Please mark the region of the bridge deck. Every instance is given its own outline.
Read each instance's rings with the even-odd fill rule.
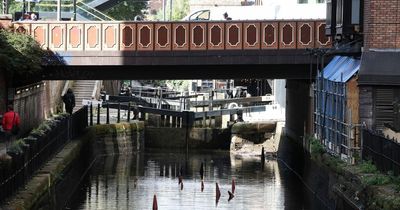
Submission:
[[[162,70],[173,74],[173,78],[198,78],[210,75],[226,77],[227,71],[232,66],[244,66],[253,65],[250,75],[258,75],[260,70],[269,70],[267,76],[271,78],[284,78],[291,77],[298,78],[299,74],[303,77],[309,75],[309,65],[312,61],[306,50],[313,48],[327,48],[331,46],[331,39],[325,36],[325,20],[254,20],[256,21],[182,22],[89,22],[70,21],[54,22],[14,22],[15,31],[23,32],[32,35],[43,48],[53,50],[60,56],[68,67],[62,69],[64,76],[72,76],[79,70],[79,76],[90,75],[111,77],[120,79],[130,70],[135,69],[136,76],[142,75],[145,79],[154,75],[146,75],[146,71],[156,66],[174,66],[169,69],[165,68]],[[192,69],[188,75],[187,66],[198,66],[198,69],[212,69],[203,76],[194,75]],[[66,78],[53,73],[43,78],[54,79]],[[84,66],[96,66],[97,70],[91,71]],[[111,74],[103,75],[111,69],[116,70]],[[163,78],[170,76],[161,74]],[[49,68],[55,70],[54,66]],[[216,70],[220,72],[211,72]]]

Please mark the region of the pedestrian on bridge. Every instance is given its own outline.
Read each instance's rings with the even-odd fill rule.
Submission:
[[[20,118],[18,113],[14,112],[13,106],[11,105],[9,105],[7,109],[8,111],[5,113],[4,113],[2,121],[2,127],[4,132],[6,149],[8,149],[10,145],[14,138],[19,132],[20,122]]]
[[[68,88],[67,93],[63,96],[62,97],[63,102],[65,103],[65,107],[67,112],[68,113],[72,115],[73,109],[75,106],[75,96],[71,88]]]

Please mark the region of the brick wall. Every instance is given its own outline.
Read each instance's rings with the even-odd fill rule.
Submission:
[[[365,34],[364,38],[365,42],[364,44],[365,50],[372,48],[382,48],[380,49],[388,48],[393,49],[400,48],[400,1],[396,0],[365,0],[364,5],[364,28]]]

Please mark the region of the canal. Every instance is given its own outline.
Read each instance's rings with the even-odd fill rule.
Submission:
[[[86,173],[66,203],[63,209],[152,209],[153,195],[156,194],[158,203],[158,209],[166,210],[193,209],[246,209],[250,210],[269,209],[329,209],[303,183],[282,161],[274,159],[262,162],[260,157],[234,157],[229,152],[221,151],[199,151],[187,153],[176,151],[171,151],[145,150],[147,151],[128,154],[110,155],[100,155],[90,164]],[[234,199],[228,201],[228,190],[231,191],[232,185],[232,179],[236,182]],[[201,192],[201,184],[200,169],[202,162],[204,166],[204,190]],[[218,203],[216,203],[216,184],[217,182],[222,193]],[[183,179],[183,186],[178,185],[178,176],[182,173]]]

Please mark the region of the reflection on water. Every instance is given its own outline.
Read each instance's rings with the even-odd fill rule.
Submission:
[[[153,195],[157,195],[158,206],[160,210],[197,209],[246,209],[250,210],[271,209],[317,209],[318,204],[308,204],[309,196],[299,180],[286,168],[281,163],[274,160],[265,161],[263,168],[259,158],[249,159],[237,159],[224,152],[194,152],[187,155],[176,152],[159,152],[154,151],[125,155],[99,157],[79,188],[67,205],[65,209],[152,209]],[[232,179],[236,181],[235,197],[228,203],[228,192],[231,188]],[[202,161],[204,165],[204,191],[201,193],[201,180],[199,171]],[[221,197],[217,205],[215,201],[216,189],[216,183],[218,183],[221,191]],[[183,190],[178,184],[178,176],[181,170],[183,174]]]

